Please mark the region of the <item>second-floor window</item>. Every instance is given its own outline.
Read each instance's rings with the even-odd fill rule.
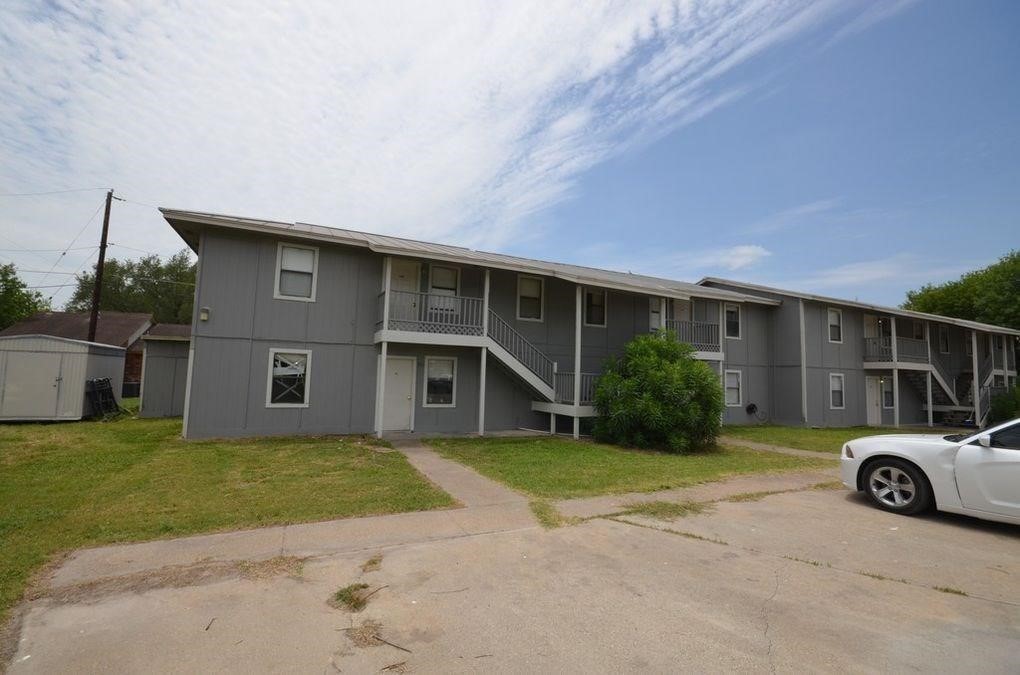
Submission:
[[[843,339],[842,334],[842,312],[838,309],[828,309],[828,327],[829,341],[835,343],[842,343]]]
[[[458,295],[459,277],[459,272],[458,268],[436,265],[430,266],[430,292],[439,295],[443,295],[454,296]]]
[[[938,330],[938,340],[940,353],[946,354],[950,353],[949,331],[947,326],[943,325],[939,325]]]
[[[973,330],[970,334],[966,335],[965,346],[965,352],[966,356],[973,356]]]
[[[280,243],[278,248],[277,265],[277,272],[274,297],[278,299],[286,299],[306,301],[315,301],[318,252],[317,248]]]
[[[725,304],[725,338],[741,339],[741,317],[740,306],[735,304]]]
[[[518,291],[517,318],[521,320],[538,321],[543,321],[543,309],[544,281],[538,277],[518,275]]]
[[[585,289],[584,323],[589,326],[606,327],[606,290],[601,290]]]

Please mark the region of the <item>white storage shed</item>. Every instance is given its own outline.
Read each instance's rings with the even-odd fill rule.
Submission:
[[[125,348],[65,338],[41,335],[0,336],[0,421],[51,420],[78,420],[90,414],[90,407],[86,395],[86,381],[95,378],[109,378],[118,403],[123,380]]]

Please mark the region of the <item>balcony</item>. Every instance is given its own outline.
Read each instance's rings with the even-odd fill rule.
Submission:
[[[469,336],[483,336],[484,302],[482,298],[391,290],[389,304],[389,317],[388,326],[390,330],[426,333],[436,333]],[[379,312],[376,327],[382,327],[385,302],[385,293],[380,293],[378,299]]]
[[[898,337],[896,344],[896,362],[920,363],[925,364],[929,363],[929,356],[928,343],[924,340],[919,340],[911,338]],[[893,362],[892,337],[886,337],[864,338],[864,362]]]
[[[695,350],[705,352],[721,352],[719,325],[717,324],[704,322],[668,319],[666,323],[666,328],[675,333],[679,341],[692,345]]]

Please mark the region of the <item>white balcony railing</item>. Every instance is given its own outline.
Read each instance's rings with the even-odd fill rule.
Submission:
[[[718,324],[695,321],[668,319],[666,323],[666,328],[675,333],[679,341],[690,344],[699,351],[717,352],[721,350]]]

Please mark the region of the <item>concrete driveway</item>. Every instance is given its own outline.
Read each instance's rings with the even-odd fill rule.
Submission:
[[[1018,672],[1020,660],[1020,528],[940,515],[912,518],[889,516],[841,490],[807,490],[769,496],[757,501],[718,503],[710,512],[669,522],[638,517],[596,518],[578,525],[545,531],[536,527],[456,536],[370,550],[332,553],[302,561],[282,559],[251,567],[211,564],[191,574],[185,566],[149,582],[81,585],[75,592],[31,603],[10,672],[108,671],[113,672],[398,672],[787,671],[838,671]],[[377,590],[359,614],[332,608],[326,601],[335,590],[358,580]],[[383,555],[377,570],[363,571],[361,565],[375,552]]]

